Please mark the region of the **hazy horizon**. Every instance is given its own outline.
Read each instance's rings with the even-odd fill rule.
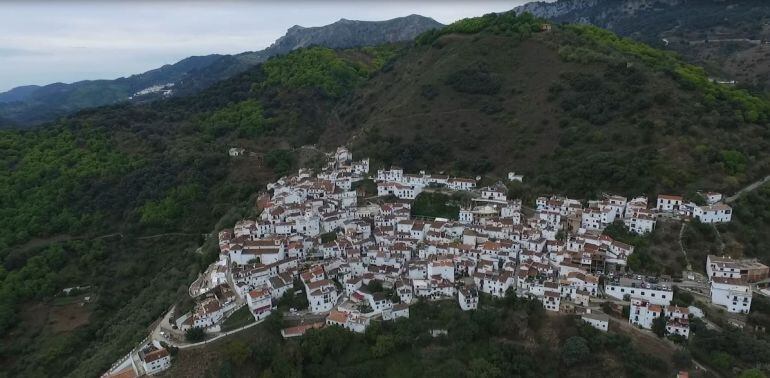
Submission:
[[[294,25],[309,27],[326,25],[343,18],[355,20],[378,21],[415,14],[433,18],[445,24],[462,18],[509,10],[528,1],[524,0],[504,1],[486,0],[473,2],[437,1],[413,2],[338,1],[272,2],[219,2],[215,3],[193,2],[40,2],[0,4],[0,92],[24,85],[43,85],[58,82],[69,83],[84,80],[113,79],[143,72],[195,55],[230,54],[264,49]]]

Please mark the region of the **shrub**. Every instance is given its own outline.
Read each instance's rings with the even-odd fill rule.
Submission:
[[[203,341],[205,337],[205,333],[203,328],[198,327],[194,327],[189,329],[185,332],[185,339],[189,342],[193,343]]]

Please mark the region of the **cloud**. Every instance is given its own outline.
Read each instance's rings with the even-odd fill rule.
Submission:
[[[42,54],[38,51],[20,48],[6,47],[0,47],[0,58],[20,57],[31,56],[36,56]]]
[[[180,60],[190,55],[229,54],[266,48],[292,25],[319,26],[331,23],[341,18],[367,20],[383,20],[415,13],[431,17],[446,24],[461,18],[508,10],[525,1],[480,1],[472,2],[427,1],[423,2],[398,1],[394,2],[359,1],[249,2],[183,2],[179,1],[151,2],[108,1],[98,2],[0,2],[0,91],[27,84],[45,84],[51,81],[69,82],[86,79],[113,78],[141,72]]]

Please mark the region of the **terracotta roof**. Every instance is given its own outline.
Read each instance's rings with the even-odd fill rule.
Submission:
[[[169,356],[169,352],[164,348],[162,349],[155,350],[153,351],[145,354],[144,357],[144,362],[149,363],[162,358]]]
[[[349,315],[345,313],[337,310],[332,310],[327,317],[327,320],[334,322],[343,324],[347,322],[348,316]]]

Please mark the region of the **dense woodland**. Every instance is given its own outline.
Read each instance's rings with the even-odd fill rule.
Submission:
[[[411,45],[338,50],[313,47],[278,57],[192,96],[140,105],[120,105],[88,110],[32,131],[0,131],[0,350],[1,376],[97,376],[142,338],[151,322],[186,294],[185,286],[216,256],[216,243],[203,237],[253,213],[254,194],[275,177],[293,171],[305,157],[298,147],[309,144],[330,148],[349,142],[358,156],[370,156],[375,168],[389,165],[469,176],[480,174],[491,184],[512,169],[525,175],[525,184],[510,186],[511,193],[529,202],[537,195],[551,192],[589,199],[609,190],[626,195],[654,195],[661,191],[684,193],[698,189],[732,191],[770,171],[769,106],[766,100],[741,90],[722,87],[704,80],[703,72],[673,56],[592,27],[554,25],[552,32],[541,31],[542,20],[505,14],[461,21],[439,32],[428,32]],[[537,323],[534,304],[512,300],[471,315],[444,307],[417,306],[413,320],[378,327],[363,337],[329,329],[311,335],[305,342],[249,343],[247,368],[283,376],[294,374],[315,375],[329,365],[344,375],[393,369],[394,376],[410,368],[429,376],[469,370],[493,376],[557,374],[589,350],[618,362],[603,372],[618,375],[668,374],[657,369],[674,363],[646,364],[623,336],[600,337],[583,328],[566,327],[545,349],[525,345],[515,329],[494,338],[507,317],[520,315]],[[736,222],[721,231],[737,252],[767,261],[767,209],[770,193],[765,188],[736,203]],[[27,321],[33,313],[47,314],[61,299],[62,288],[87,285],[93,297],[84,325],[63,331],[41,321]],[[670,237],[662,233],[634,242],[643,245],[633,270],[667,273],[671,256],[664,256]],[[438,196],[417,201],[415,215],[454,215],[461,199]],[[749,366],[753,357],[727,339],[720,350],[742,367]],[[449,338],[427,339],[423,331],[441,324],[451,329]],[[701,353],[712,335],[704,333],[691,341],[692,353]],[[232,160],[226,152],[235,145],[255,154]],[[232,361],[222,365],[222,374],[240,369],[244,362]],[[590,368],[602,373],[602,360],[590,359]],[[542,364],[554,353],[562,358],[558,364]],[[764,335],[750,338],[762,344]]]

